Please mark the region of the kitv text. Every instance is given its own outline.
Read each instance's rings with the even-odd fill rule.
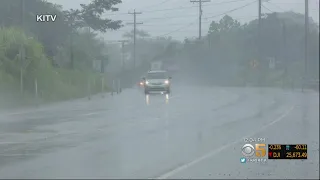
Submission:
[[[36,21],[39,22],[54,22],[56,20],[57,16],[58,15],[46,14],[38,14],[40,15],[36,15]]]

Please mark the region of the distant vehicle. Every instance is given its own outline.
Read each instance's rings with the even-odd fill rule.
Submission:
[[[168,94],[170,94],[171,90],[171,82],[170,82],[172,78],[169,76],[168,75],[167,71],[161,71],[163,70],[154,71],[152,70],[147,73],[146,77],[144,77],[142,78],[144,82],[144,90],[145,94],[149,94],[151,92],[164,92]]]

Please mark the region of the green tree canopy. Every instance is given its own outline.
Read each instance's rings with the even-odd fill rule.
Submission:
[[[121,3],[123,1],[119,0],[106,1],[104,0],[92,0],[91,3],[87,4],[80,4],[81,8],[82,9],[71,9],[67,11],[64,11],[66,19],[66,21],[70,22],[75,28],[89,27],[96,31],[105,32],[109,29],[114,30],[118,29],[122,27],[121,22],[120,20],[114,21],[113,20],[106,18],[102,18],[103,14],[107,11],[118,11],[118,8],[114,7],[116,5]]]
[[[212,73],[200,78],[214,77],[209,80],[213,82],[215,77],[224,77],[222,82],[231,82],[231,79],[239,79],[240,77],[253,78],[257,77],[255,70],[251,65],[254,60],[258,63],[258,67],[262,67],[266,77],[272,77],[274,82],[282,78],[285,73],[285,69],[290,69],[289,75],[298,82],[302,75],[304,58],[304,15],[292,12],[286,12],[282,13],[273,13],[267,14],[262,18],[261,35],[260,40],[258,37],[258,20],[256,19],[248,23],[242,24],[228,15],[224,16],[220,21],[212,21],[208,30],[208,33],[203,43],[190,39],[186,39],[184,53],[189,60],[189,64],[193,66],[195,72],[209,72]],[[314,77],[318,76],[319,70],[319,29],[317,23],[316,25],[311,18],[309,28],[310,32],[309,36],[308,53],[308,62],[309,76]],[[276,70],[269,69],[269,58],[274,58],[276,61]],[[260,57],[258,53],[259,42],[261,46]],[[200,76],[200,74],[196,74],[193,76]],[[197,59],[196,63],[193,59]]]
[[[69,37],[71,33],[74,33],[78,28],[89,27],[96,31],[105,32],[109,29],[115,30],[121,27],[121,21],[115,21],[102,17],[104,12],[109,11],[118,11],[114,6],[122,2],[119,0],[106,1],[102,0],[93,0],[87,5],[82,4],[80,9],[63,10],[62,6],[44,1],[40,0],[0,0],[0,25],[3,27],[8,27],[17,26],[21,27],[26,31],[28,35],[37,38],[44,46],[47,55],[54,56],[57,52],[57,47],[63,46],[66,42],[65,41]],[[55,22],[43,23],[36,22],[36,14],[53,14],[57,15],[57,19]]]

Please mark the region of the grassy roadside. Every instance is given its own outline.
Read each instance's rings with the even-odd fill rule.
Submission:
[[[50,82],[45,80],[49,79],[45,77],[38,79],[38,98],[36,98],[34,87],[28,85],[28,89],[21,95],[18,79],[13,79],[14,81],[5,85],[0,86],[0,110],[26,108],[35,107],[43,105],[50,105],[50,104],[63,102],[71,100],[75,100],[88,97],[89,94],[94,95],[105,92],[111,92],[112,79],[121,80],[121,89],[129,88],[139,81],[140,76],[146,71],[146,67],[138,67],[134,70],[129,70],[116,74],[105,73],[103,77],[100,73],[86,71],[62,69],[54,69],[54,76]]]
[[[110,91],[106,77],[102,77],[99,73],[65,70],[59,69],[56,72],[56,77],[51,80],[53,81],[45,81],[48,79],[44,77],[38,79],[38,96],[36,99],[35,85],[26,84],[27,87],[23,94],[20,91],[20,87],[17,80],[12,83],[1,83],[0,90],[0,109],[11,109],[29,107],[34,107],[38,105],[44,105],[53,103],[58,102],[62,102],[70,100],[88,97],[89,93],[92,95],[99,93],[106,92]]]

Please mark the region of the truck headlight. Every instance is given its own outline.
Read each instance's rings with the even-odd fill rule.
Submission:
[[[166,79],[164,83],[166,84],[169,84],[169,81],[167,80]]]
[[[149,82],[147,81],[145,81],[145,84],[149,84]]]

